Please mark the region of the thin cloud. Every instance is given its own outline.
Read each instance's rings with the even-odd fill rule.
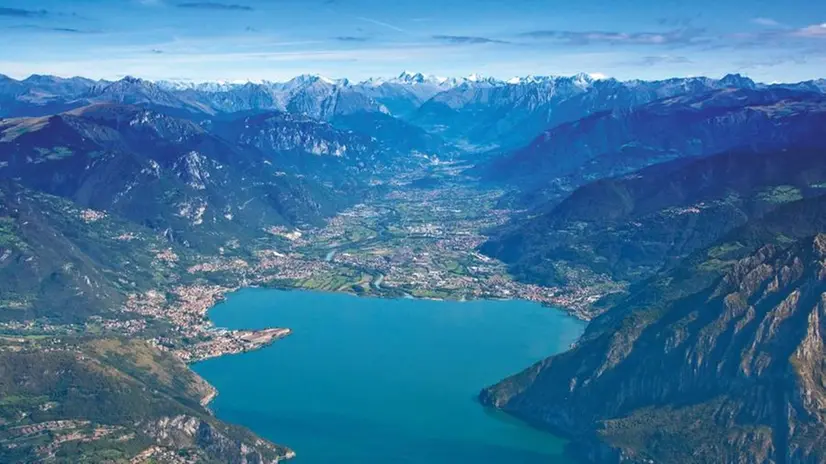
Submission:
[[[528,32],[521,34],[522,37],[539,40],[548,40],[568,45],[580,45],[603,44],[613,45],[617,44],[630,45],[668,45],[673,46],[688,45],[700,42],[703,29],[689,28],[660,32],[630,32],[592,31],[541,30]]]
[[[405,33],[408,31],[404,29],[389,23],[366,17],[358,16],[357,15],[356,19],[376,25],[399,32]]]
[[[826,22],[821,24],[813,25],[796,30],[792,32],[792,35],[797,37],[810,38],[826,39]]]
[[[758,25],[768,27],[780,27],[781,23],[771,18],[761,17],[756,17],[751,20],[752,23]]]
[[[29,10],[16,8],[0,7],[0,17],[14,17],[23,18],[42,17],[47,15],[49,13],[45,10]]]
[[[771,28],[755,32],[730,34],[720,41],[709,46],[709,50],[725,48],[744,49],[764,49],[774,47],[781,47],[799,51],[806,47],[822,48],[822,41],[826,39],[826,23],[821,23],[799,28]]]
[[[501,40],[483,37],[475,36],[438,35],[435,35],[431,37],[436,40],[452,44],[505,44],[510,42],[508,42]]]
[[[738,62],[734,63],[739,71],[767,68],[771,68],[779,66],[785,66],[790,64],[801,65],[809,62],[810,57],[803,53],[799,54],[788,54],[769,56],[761,58],[742,60]]]
[[[100,33],[100,30],[82,29],[67,27],[51,27],[36,25],[16,25],[14,26],[9,26],[9,29],[22,30],[29,30],[45,32],[54,32],[72,34],[93,34]]]
[[[188,2],[184,3],[179,3],[175,6],[179,7],[177,8],[211,10],[232,11],[255,11],[252,7],[245,5],[214,2]]]

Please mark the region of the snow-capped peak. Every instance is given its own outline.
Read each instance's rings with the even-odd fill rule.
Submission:
[[[456,85],[464,84],[467,85],[491,85],[493,86],[505,84],[505,82],[496,79],[492,77],[488,77],[477,73],[473,73],[468,76],[459,80],[456,80]]]
[[[448,78],[431,75],[426,75],[420,72],[415,73],[408,71],[404,71],[397,77],[393,81],[400,83],[415,85],[420,84],[430,84],[441,85],[448,82]]]
[[[448,88],[458,84],[458,80],[449,78],[432,75],[426,75],[420,72],[405,71],[395,77],[389,78],[371,78],[361,82],[360,84],[368,86],[377,87],[386,84],[391,84],[415,86],[432,86]]]
[[[236,81],[232,82],[220,80],[216,81],[198,82],[183,80],[166,80],[155,83],[160,87],[165,90],[181,91],[190,90],[206,92],[216,92],[229,91],[237,87],[241,87],[250,83],[249,81]]]
[[[319,82],[324,84],[331,85],[335,85],[340,83],[340,82],[330,78],[316,74],[304,74],[295,77],[287,82],[286,84],[299,85],[311,85]]]
[[[583,89],[586,89],[590,87],[594,81],[594,80],[589,74],[585,73],[579,73],[571,77],[575,85]]]
[[[415,83],[420,83],[424,82],[426,78],[425,78],[424,74],[420,73],[415,73],[408,71],[403,71],[397,78],[397,80],[406,82]]]

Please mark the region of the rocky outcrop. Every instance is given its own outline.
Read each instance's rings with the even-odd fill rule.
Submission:
[[[180,415],[173,417],[165,417],[145,425],[143,430],[146,435],[153,437],[160,446],[168,449],[179,450],[192,450],[194,454],[198,454],[205,460],[214,460],[231,464],[273,464],[294,456],[294,452],[288,449],[271,444],[250,434],[243,436],[236,435],[242,430],[235,430],[235,436],[227,431],[231,426],[216,424],[198,417],[186,415]]]
[[[548,359],[480,393],[482,401],[537,424],[572,437],[577,445],[571,448],[582,457],[593,462],[664,462],[791,463],[822,462],[826,457],[826,420],[826,359],[823,342],[826,312],[826,234],[799,241],[786,248],[771,244],[732,264],[723,276],[699,292],[659,304],[646,299],[636,306],[632,298],[593,323],[580,344],[568,352]]]

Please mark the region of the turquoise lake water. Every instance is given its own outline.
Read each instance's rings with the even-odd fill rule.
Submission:
[[[246,289],[232,294],[208,313],[217,326],[238,329],[290,327],[294,334],[262,350],[208,360],[197,364],[193,368],[221,392],[211,406],[219,418],[245,426],[264,437],[296,450],[295,464],[340,463],[479,463],[570,463],[561,453],[565,441],[484,407],[475,400],[479,390],[551,354],[565,350],[580,336],[585,324],[561,312],[526,301],[486,301],[454,302],[425,300],[361,298],[345,294],[261,289]]]

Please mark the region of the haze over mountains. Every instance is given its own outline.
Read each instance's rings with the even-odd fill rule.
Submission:
[[[72,368],[86,394],[103,384],[108,392],[143,391],[132,403],[115,393],[105,397],[124,408],[122,421],[98,410],[83,420],[114,424],[134,435],[128,446],[108,445],[123,457],[148,445],[181,447],[203,459],[232,462],[273,462],[289,452],[213,419],[198,401],[209,394],[196,378],[184,377],[182,395],[169,380],[190,371],[168,351],[195,344],[166,318],[147,318],[129,295],[168,295],[181,284],[243,286],[256,277],[254,263],[271,263],[281,252],[262,255],[256,245],[269,240],[282,247],[355,204],[370,208],[375,197],[410,192],[425,198],[429,189],[458,184],[498,198],[507,218],[477,249],[506,264],[513,278],[567,292],[597,289],[567,309],[592,321],[582,340],[570,351],[542,362],[481,392],[481,401],[570,438],[576,456],[590,462],[754,462],[805,463],[826,461],[826,359],[823,355],[826,239],[826,80],[766,85],[738,75],[624,82],[587,76],[441,79],[406,72],[395,78],[351,82],[306,75],[281,83],[207,83],[155,82],[129,77],[113,82],[36,75],[20,81],[0,76],[0,320],[21,334],[35,324],[86,324],[91,320],[118,321],[113,327],[144,325],[137,331],[107,331],[107,337],[148,339],[157,345],[99,339],[73,332],[53,355],[10,348],[0,355],[0,393],[26,399],[0,403],[0,435],[18,437],[4,427],[37,409],[39,420],[76,420],[87,404],[67,393],[59,376],[33,376],[28,362]],[[216,272],[204,278],[193,270],[219,259],[243,261],[240,274]],[[42,458],[46,450],[28,442],[12,451],[14,459]],[[164,421],[164,408],[180,412],[181,423]],[[41,397],[55,398],[61,407],[42,406]],[[86,448],[74,456],[99,456]]]

